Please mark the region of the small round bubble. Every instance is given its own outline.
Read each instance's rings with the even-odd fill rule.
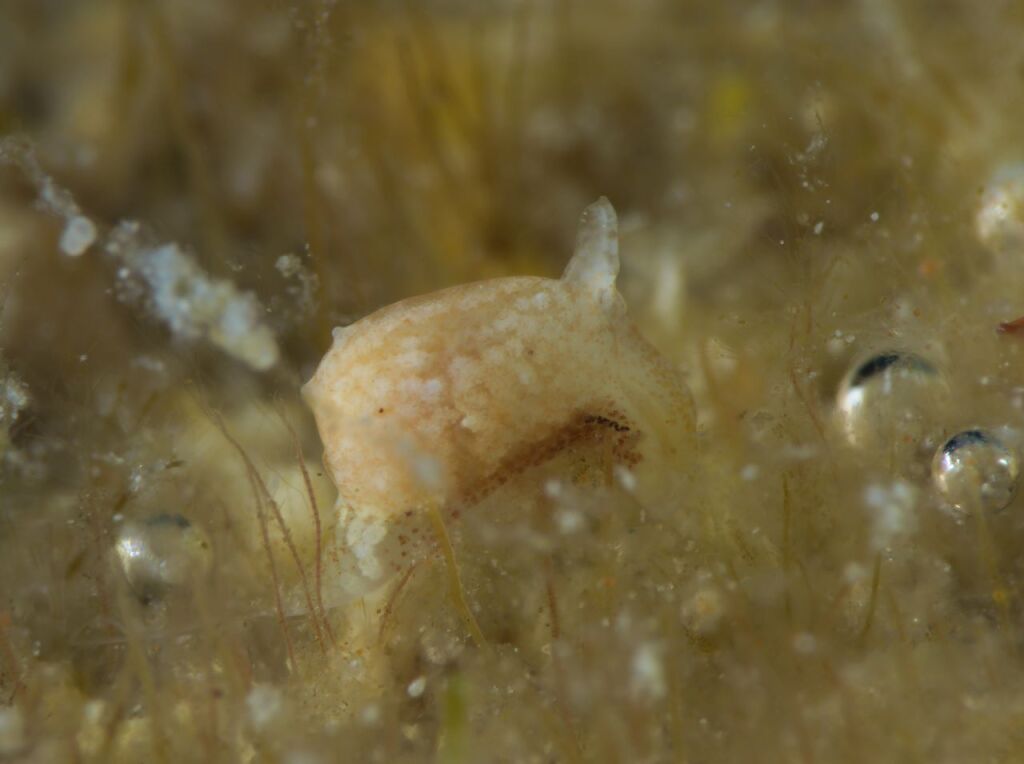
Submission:
[[[138,522],[127,522],[118,535],[115,545],[115,554],[127,582],[133,593],[146,605],[158,600],[174,589],[183,587],[208,572],[212,561],[212,546],[206,533],[182,516],[175,514],[163,514]]]
[[[840,428],[848,442],[857,448],[879,450],[883,455],[911,452],[927,443],[948,400],[949,390],[944,376],[931,362],[915,354],[894,349],[862,357],[853,364],[841,382],[837,395],[836,414]]]
[[[932,468],[933,480],[940,495],[953,508],[964,511],[979,510],[989,512],[997,511],[1009,505],[1016,492],[1020,472],[1019,455],[1008,447],[993,434],[985,430],[971,429],[955,434],[939,447],[933,459]]]
[[[984,188],[975,218],[975,228],[979,241],[994,253],[1024,253],[1024,163],[1015,163],[998,168]]]

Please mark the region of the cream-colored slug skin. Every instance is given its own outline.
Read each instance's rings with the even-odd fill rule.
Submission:
[[[575,252],[560,280],[532,277],[503,278],[459,286],[393,304],[335,333],[334,344],[302,392],[314,412],[325,451],[325,463],[339,491],[340,522],[353,573],[348,589],[364,591],[413,560],[426,535],[423,510],[436,505],[450,517],[469,509],[509,481],[517,480],[566,451],[599,445],[612,463],[633,470],[639,496],[688,456],[694,436],[694,415],[689,393],[677,372],[645,341],[630,321],[615,284],[619,266],[616,214],[604,197],[583,212]]]

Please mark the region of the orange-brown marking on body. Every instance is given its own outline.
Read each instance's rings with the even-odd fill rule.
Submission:
[[[998,332],[1006,334],[1014,334],[1024,330],[1024,316],[1011,321],[999,323]]]
[[[636,444],[642,436],[618,408],[609,407],[600,409],[602,413],[592,413],[594,409],[575,413],[566,422],[539,439],[529,442],[514,450],[489,474],[456,493],[456,498],[447,506],[447,514],[453,520],[458,520],[464,511],[482,501],[511,481],[533,468],[539,467],[570,449],[600,444],[603,440],[609,447],[610,467],[616,464],[634,468],[642,459]],[[399,536],[399,550],[389,566],[395,574],[406,570],[410,560],[412,548],[422,549],[424,545],[430,546],[434,541],[429,534],[420,537],[421,514],[407,509],[396,522],[405,528]]]
[[[460,492],[456,501],[457,506],[464,507],[478,503],[514,478],[522,474],[531,468],[538,467],[571,448],[598,441],[601,437],[611,435],[611,453],[613,461],[628,466],[634,466],[642,459],[635,445],[640,436],[620,411],[611,409],[601,414],[584,412],[575,413],[567,422],[541,438],[513,450],[492,473]]]

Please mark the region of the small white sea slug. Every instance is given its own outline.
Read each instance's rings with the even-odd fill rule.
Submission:
[[[324,447],[326,466],[338,490],[339,528],[346,566],[344,587],[354,594],[365,592],[418,559],[434,540],[425,510],[436,507],[450,519],[470,510],[513,481],[530,480],[532,472],[552,465],[566,454],[593,453],[611,475],[617,466],[630,469],[641,501],[653,494],[644,491],[683,471],[692,454],[695,424],[691,397],[678,372],[645,341],[628,317],[615,283],[619,268],[617,219],[612,206],[604,197],[583,212],[574,255],[561,278],[512,277],[467,284],[393,304],[335,333],[334,344],[302,391],[314,414]]]

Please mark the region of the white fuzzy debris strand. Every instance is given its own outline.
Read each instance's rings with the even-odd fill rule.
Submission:
[[[169,243],[153,247],[144,246],[139,241],[138,226],[124,222],[113,232],[106,248],[123,263],[118,276],[123,280],[141,282],[150,311],[180,339],[189,340],[205,339],[260,372],[273,367],[279,359],[279,349],[273,332],[262,320],[264,309],[253,295],[241,291],[230,281],[213,278],[202,269],[191,255],[183,252],[177,244]]]

